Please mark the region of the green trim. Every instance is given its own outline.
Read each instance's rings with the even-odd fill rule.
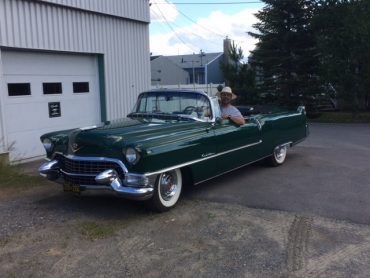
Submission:
[[[98,55],[98,67],[99,83],[100,101],[101,121],[104,122],[107,120],[106,100],[105,80],[105,74],[104,59],[104,55]]]

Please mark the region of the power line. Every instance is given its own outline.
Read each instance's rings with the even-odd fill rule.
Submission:
[[[215,41],[211,40],[209,40],[210,39],[198,34],[191,31],[186,31],[190,34],[192,34],[192,35],[197,37],[203,40],[207,40],[207,42],[208,42],[214,45],[219,46],[220,44]],[[182,28],[182,27],[172,22],[172,25],[178,28]],[[153,13],[157,16],[159,16],[156,11],[152,10]],[[207,52],[210,52],[208,51],[207,50],[206,48],[206,51]],[[189,47],[188,45],[185,46]],[[172,31],[174,30],[172,29],[171,29]],[[179,36],[178,33],[177,36]]]
[[[193,48],[183,41],[170,24],[159,7],[158,6],[158,11],[159,11],[162,17],[165,21],[176,37],[186,46],[192,51],[195,52]]]
[[[225,37],[225,36],[215,32],[216,31],[213,31],[201,25],[194,20],[189,17],[185,14],[179,10],[178,11],[178,12],[190,21],[194,23],[203,29],[214,34],[223,38]]]
[[[223,38],[224,38],[224,35],[222,35],[213,31],[214,30],[211,30],[201,25],[191,18],[178,9],[176,10],[187,19],[192,22],[194,23],[203,29],[214,34]],[[171,4],[168,0],[164,0],[167,2],[165,3]]]
[[[190,34],[203,40],[205,40],[210,43],[214,45],[215,45],[219,46],[220,44],[215,41],[211,40],[207,37],[205,37],[196,33],[191,31],[186,31]],[[171,24],[176,27],[179,28],[184,28],[172,22]],[[158,15],[153,9],[152,11],[153,13],[158,16]]]
[[[177,8],[177,11],[190,21],[208,32],[212,33],[222,38],[223,40],[225,37],[226,36],[217,33],[199,24],[195,21],[179,10]],[[209,37],[205,37],[192,31],[188,30],[187,32],[197,37],[203,39],[201,40],[206,40],[210,43],[217,46],[220,46],[220,43],[212,40],[209,40]],[[179,28],[184,28],[180,26],[173,22],[171,24],[176,27]],[[152,11],[155,15],[159,16],[158,15],[155,10],[156,9],[152,9]],[[164,0],[166,1],[169,3],[171,3],[167,1],[168,0]]]
[[[225,38],[225,35],[220,34],[212,30],[201,25],[178,9],[176,10],[183,16],[190,21],[203,29],[216,35],[222,38]],[[171,25],[166,18],[161,10],[160,10],[158,6],[157,8],[161,14],[161,16],[177,38],[186,46],[194,52],[194,49],[191,47],[179,36]],[[172,3],[167,0],[163,0],[167,2],[159,3],[160,4],[166,4],[171,5],[178,4],[180,3]],[[194,32],[189,31],[189,33],[202,39],[206,39],[204,37],[194,33]],[[233,2],[225,3],[223,4],[236,3],[261,3],[259,2],[253,2],[250,1],[246,2]],[[210,42],[215,45],[219,45],[218,43],[216,44],[215,42],[207,40]],[[179,28],[181,27],[173,23],[173,25]],[[237,41],[240,43],[244,43],[244,41]],[[195,3],[198,4],[208,4],[206,3]],[[152,12],[153,12],[158,15],[153,9]],[[222,2],[218,2],[216,3],[220,3]],[[189,4],[187,3],[186,3],[184,4]]]
[[[151,3],[154,5],[167,5],[171,4],[178,5],[231,5],[250,4],[261,4],[261,2],[259,1],[242,1],[240,2],[189,2],[183,3],[175,2],[169,3],[165,2],[161,2]]]

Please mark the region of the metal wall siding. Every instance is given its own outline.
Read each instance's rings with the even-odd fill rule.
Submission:
[[[125,116],[131,109],[139,93],[150,88],[149,24],[72,9],[67,7],[50,5],[40,2],[12,0],[0,0],[0,46],[39,50],[62,51],[81,53],[103,54],[105,63],[107,119],[112,119]],[[117,7],[118,9],[126,7],[127,3]],[[92,7],[97,7],[97,2]],[[71,1],[66,1],[72,5]]]
[[[59,5],[67,6],[85,10],[108,14],[110,15],[127,18],[140,21],[148,22],[150,21],[149,8],[149,0],[77,0],[73,1],[67,0],[41,0],[41,1]]]

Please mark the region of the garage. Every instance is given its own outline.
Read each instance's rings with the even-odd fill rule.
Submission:
[[[10,160],[15,161],[32,158],[44,155],[44,150],[39,139],[41,134],[52,131],[94,125],[101,121],[98,65],[97,55],[79,55],[50,52],[18,51],[1,50],[1,56],[3,79],[3,88],[2,92],[4,125],[5,132],[7,136],[6,141]]]
[[[118,119],[127,116],[140,93],[150,88],[150,57],[149,40],[150,6],[148,0],[93,0],[89,1],[51,0],[36,1],[32,0],[0,0],[0,162],[23,162],[46,156],[39,138],[41,134],[60,130],[94,125],[102,121]]]

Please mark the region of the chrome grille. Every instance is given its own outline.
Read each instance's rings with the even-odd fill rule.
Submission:
[[[99,161],[87,160],[77,160],[69,158],[59,154],[54,158],[59,161],[60,168],[65,179],[68,183],[84,185],[97,185],[95,180],[95,176],[104,171],[110,169],[116,170],[120,177],[120,178],[124,178],[124,171],[117,162],[111,161],[97,160]]]

